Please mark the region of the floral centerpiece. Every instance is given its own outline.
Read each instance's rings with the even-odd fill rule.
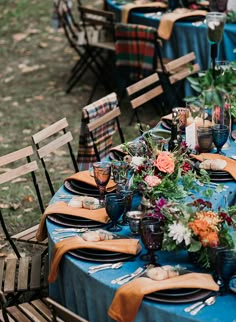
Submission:
[[[129,162],[131,170],[129,184],[130,188],[142,194],[143,198],[149,201],[153,205],[155,205],[155,201],[162,197],[163,197],[169,200],[175,200],[183,198],[192,193],[199,191],[200,187],[196,182],[209,182],[209,176],[205,170],[196,171],[196,170],[190,157],[190,151],[184,142],[180,144],[179,148],[172,152],[164,151],[165,140],[157,145],[156,143],[152,141],[151,134],[147,133],[140,140],[131,145],[127,144],[125,145],[124,150],[127,154],[124,159],[125,161]],[[209,195],[212,192],[208,191]]]
[[[202,199],[198,199],[188,204],[168,202],[163,198],[156,202],[156,206],[152,216],[157,217],[164,222],[164,234],[163,249],[169,251],[173,251],[182,249],[186,249],[191,254],[197,254],[197,261],[202,267],[209,268],[211,267],[210,253],[208,250],[216,247],[234,248],[234,242],[230,230],[231,225],[236,222],[236,216],[231,216],[221,209],[214,211],[210,202]]]

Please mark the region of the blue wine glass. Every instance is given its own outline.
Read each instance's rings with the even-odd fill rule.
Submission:
[[[105,196],[105,208],[108,215],[112,222],[110,226],[106,229],[109,231],[116,232],[123,230],[122,229],[118,224],[118,221],[121,216],[123,213],[125,208],[125,204],[126,202],[125,197],[114,193],[113,193]]]
[[[228,138],[229,134],[229,126],[227,125],[217,124],[212,126],[213,132],[213,142],[215,145],[215,146],[217,149],[216,153],[224,155],[224,154],[221,150],[221,149],[226,142]]]
[[[132,201],[134,192],[131,190],[127,189],[123,189],[119,191],[120,196],[125,197],[125,206],[124,211],[122,217],[122,218],[119,222],[120,225],[124,226],[129,225],[129,223],[128,219],[126,215],[131,209]]]
[[[147,217],[145,217],[141,220],[140,225],[140,233],[141,239],[145,247],[148,251],[147,253],[141,256],[141,259],[145,261],[149,261],[152,265],[156,266],[160,266],[160,265],[157,261],[157,255],[155,255],[155,251],[160,250],[161,250],[164,235],[163,226],[163,222],[161,222],[159,218]]]

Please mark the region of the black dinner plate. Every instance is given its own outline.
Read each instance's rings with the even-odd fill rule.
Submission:
[[[83,190],[76,188],[74,188],[71,183],[70,181],[65,181],[64,184],[65,189],[68,190],[68,191],[78,195],[87,196],[95,197],[99,197],[99,193],[95,191],[89,190],[91,191],[86,191],[86,192],[82,189]]]
[[[193,22],[204,21],[206,17],[203,15],[197,15],[195,16],[184,17],[179,19],[178,18],[178,22]]]
[[[64,216],[64,218],[60,216],[60,214],[55,215],[57,216],[49,215],[48,214],[47,219],[51,220],[50,221],[63,226],[75,228],[99,228],[105,225],[105,224],[93,221],[86,222],[82,221],[79,220],[79,217],[77,221],[73,220],[70,220],[69,216]]]
[[[94,221],[88,218],[78,217],[68,215],[58,214],[57,213],[57,217],[67,220],[69,219],[69,221],[76,222],[76,223],[80,222],[84,223],[85,222],[97,222],[95,221]]]
[[[69,254],[81,260],[96,262],[111,262],[113,263],[121,261],[131,260],[135,258],[141,251],[142,249],[141,245],[139,245],[137,252],[135,255],[130,254],[118,253],[113,254],[109,256],[109,254],[106,256],[104,256],[104,253],[102,254],[97,253],[96,255],[92,255],[88,253],[84,253],[84,254],[81,253],[81,249],[79,250],[74,250],[69,252]]]
[[[73,188],[77,189],[78,191],[82,190],[80,191],[90,192],[94,192],[99,193],[99,192],[98,188],[87,184],[82,182],[78,182],[78,181],[72,179],[71,181],[70,179],[70,182]]]
[[[183,288],[179,288],[177,289],[173,289],[160,291],[156,292],[159,295],[171,297],[180,297],[185,296],[192,295],[199,292],[201,290],[198,288],[191,288],[187,289]]]
[[[177,304],[194,302],[200,300],[202,300],[208,297],[212,294],[212,291],[202,289],[198,289],[200,290],[194,293],[195,294],[184,295],[176,297],[171,295],[164,295],[159,292],[155,292],[147,295],[143,298],[157,302],[166,303],[170,303]]]
[[[234,181],[234,179],[228,172],[224,171],[218,171],[210,170],[206,170],[209,175],[210,178],[212,182],[218,182],[222,181],[223,182],[230,181]],[[196,162],[195,163],[195,167],[197,171],[200,171],[199,164],[201,163],[198,161]]]

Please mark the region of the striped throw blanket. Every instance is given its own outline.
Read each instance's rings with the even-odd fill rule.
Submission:
[[[155,68],[156,54],[155,48],[156,44],[157,30],[154,28],[141,25],[121,23],[117,23],[115,26],[116,50],[116,65],[119,73],[132,81],[137,81],[148,76],[153,73]]]
[[[80,134],[79,141],[79,147],[77,159],[78,166],[80,171],[89,169],[92,165],[93,162],[97,161],[92,140],[88,129],[87,124],[94,121],[103,116],[108,112],[118,107],[118,102],[116,93],[112,93],[83,108],[82,115]],[[116,130],[116,120],[112,120],[102,125],[93,131],[93,136],[101,159],[107,156],[112,146],[112,136]]]

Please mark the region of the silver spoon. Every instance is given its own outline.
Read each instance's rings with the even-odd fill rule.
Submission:
[[[134,277],[142,272],[143,272],[144,269],[141,267],[140,267],[136,269],[133,273],[127,274],[118,278],[115,279],[110,282],[113,284],[117,284],[121,282],[123,280],[129,278],[134,278]]]
[[[216,296],[212,296],[208,298],[201,304],[201,305],[191,311],[190,314],[194,316],[195,315],[203,308],[206,306],[208,306],[213,305],[216,301]]]
[[[102,270],[109,269],[117,269],[119,268],[124,264],[120,262],[118,263],[112,264],[111,266],[107,267],[103,267],[96,269],[92,269],[88,270],[88,273],[91,274],[95,273]]]

